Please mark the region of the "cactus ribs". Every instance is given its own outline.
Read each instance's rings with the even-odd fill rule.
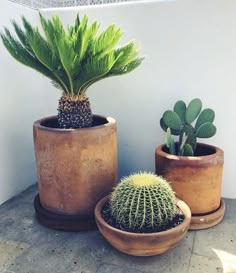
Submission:
[[[150,233],[159,232],[163,231],[168,230],[177,226],[181,224],[184,220],[184,216],[180,210],[177,212],[174,218],[165,224],[162,225],[154,228],[149,227],[145,227],[140,230],[141,229],[135,229],[127,228],[118,223],[111,213],[110,204],[107,202],[104,206],[102,210],[102,216],[105,221],[106,222],[113,227],[124,231],[135,233]]]

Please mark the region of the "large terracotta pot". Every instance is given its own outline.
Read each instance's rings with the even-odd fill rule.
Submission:
[[[95,216],[96,222],[101,233],[110,244],[115,248],[124,253],[136,256],[151,256],[161,254],[169,250],[175,246],[179,241],[183,239],[187,231],[190,224],[191,216],[191,212],[189,208],[183,201],[179,200],[177,201],[177,205],[184,215],[184,221],[179,225],[171,229],[165,231],[153,233],[133,233],[120,230],[111,226],[106,222],[104,220],[101,214],[102,209],[109,198],[109,196],[106,196],[97,203],[95,210]]]
[[[188,204],[191,210],[193,215],[198,214],[205,214],[213,212],[220,207],[221,199],[222,177],[224,157],[224,154],[222,150],[213,146],[205,144],[197,144],[196,156],[177,156],[169,154],[165,145],[158,146],[155,152],[155,160],[156,174],[162,176],[170,182],[172,187],[176,194],[176,196]]]
[[[96,115],[94,117],[94,126],[89,128],[75,129],[57,129],[57,117],[55,116],[42,119],[35,122],[33,127],[34,131],[34,141],[38,181],[39,195],[40,203],[44,209],[52,213],[68,215],[78,215],[83,218],[94,218],[94,209],[97,202],[103,197],[109,193],[117,183],[117,142],[116,123],[114,119]]]

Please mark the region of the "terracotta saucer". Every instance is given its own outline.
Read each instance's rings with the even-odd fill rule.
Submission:
[[[83,231],[87,230],[96,229],[97,228],[96,223],[94,218],[86,218],[82,217],[79,215],[68,215],[55,213],[50,211],[41,206],[39,195],[36,195],[35,199],[34,200],[34,205],[36,217],[39,222],[43,225],[53,229],[67,231]]]
[[[206,229],[214,226],[221,222],[224,216],[225,210],[225,203],[223,199],[221,199],[220,207],[215,211],[211,213],[204,215],[192,215],[191,222],[189,229],[191,230],[195,230]]]

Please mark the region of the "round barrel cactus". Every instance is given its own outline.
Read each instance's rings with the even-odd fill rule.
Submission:
[[[143,173],[133,174],[122,179],[120,183],[115,188],[110,199],[110,207],[112,216],[116,219],[116,221],[122,228],[130,230],[142,231],[146,229],[153,230],[167,224],[176,216],[177,210],[175,195],[168,182],[161,177],[151,173]]]

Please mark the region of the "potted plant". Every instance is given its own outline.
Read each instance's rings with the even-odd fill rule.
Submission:
[[[178,198],[186,202],[190,207],[192,214],[191,229],[204,229],[215,225],[221,221],[223,217],[225,208],[224,202],[221,198],[222,177],[224,157],[223,151],[219,148],[208,144],[197,143],[197,138],[209,138],[216,134],[216,128],[213,123],[215,116],[214,110],[207,108],[202,111],[202,101],[198,98],[194,98],[187,107],[184,101],[179,100],[175,103],[173,111],[169,110],[165,111],[160,121],[161,128],[166,132],[166,143],[158,147],[155,152],[155,160],[156,174],[161,175],[169,181]],[[171,135],[180,136],[177,143]]]
[[[13,25],[16,36],[15,38],[6,27],[5,32],[1,34],[2,41],[9,53],[18,61],[25,65],[34,69],[50,79],[55,87],[62,91],[62,95],[59,101],[57,116],[46,117],[35,122],[33,127],[39,194],[35,199],[35,205],[36,215],[42,223],[53,228],[69,230],[77,230],[86,229],[95,224],[93,213],[95,205],[100,198],[108,194],[117,183],[117,146],[116,123],[113,118],[92,114],[90,103],[86,90],[97,81],[113,76],[122,75],[130,72],[140,65],[143,59],[138,56],[138,48],[133,41],[119,47],[117,45],[122,35],[121,29],[112,24],[102,32],[98,33],[99,26],[98,22],[88,23],[88,17],[84,16],[81,21],[77,15],[74,24],[65,29],[58,15],[48,20],[40,14],[42,34],[38,28],[31,25],[26,18],[22,16],[22,27],[13,20]]]
[[[151,173],[142,173],[134,174],[122,179],[120,183],[116,186],[110,196],[106,196],[97,203],[95,210],[95,216],[98,227],[101,233],[110,244],[118,250],[131,255],[138,256],[150,256],[163,253],[174,247],[185,235],[189,226],[191,218],[191,212],[189,208],[183,201],[177,200],[173,191],[167,182],[163,178]]]

